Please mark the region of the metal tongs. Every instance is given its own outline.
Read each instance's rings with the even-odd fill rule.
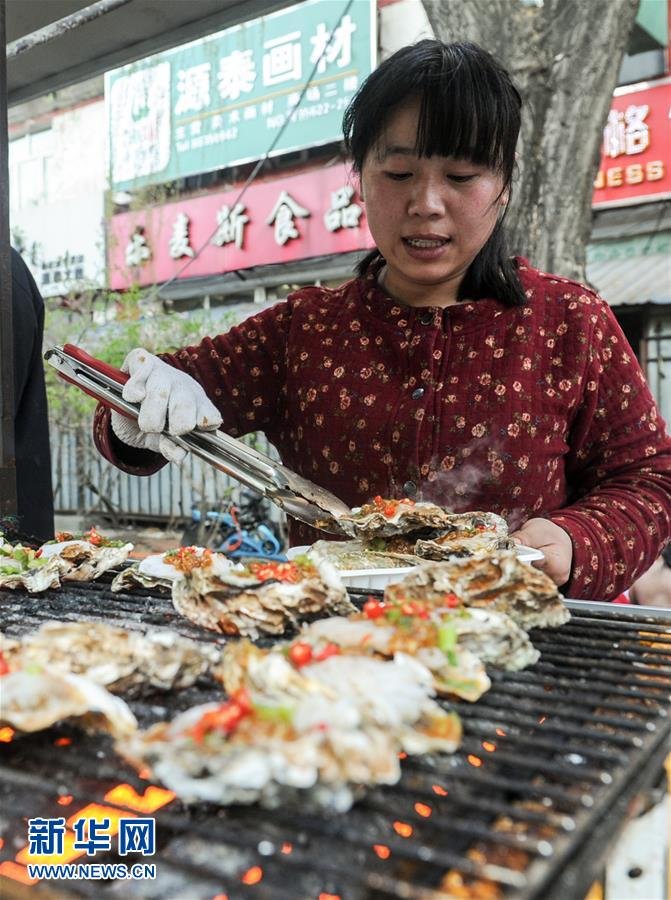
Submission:
[[[349,513],[350,509],[337,497],[296,473],[221,431],[211,432],[195,430],[179,437],[165,433],[173,442],[214,467],[267,497],[289,515],[321,530],[337,534],[344,533],[337,521],[338,517]],[[129,377],[126,373],[93,357],[74,344],[52,347],[45,354],[45,360],[56,369],[62,379],[73,384],[105,405],[123,415],[137,420],[140,406],[122,399],[122,389]]]

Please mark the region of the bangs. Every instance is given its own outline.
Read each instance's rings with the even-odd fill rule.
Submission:
[[[480,80],[474,81],[467,70],[459,67],[446,84],[444,79],[424,78],[430,83],[422,85],[415,95],[419,101],[419,113],[415,151],[419,157],[430,157],[436,155],[463,159],[498,171],[505,168],[504,160],[514,157],[517,134],[512,135],[506,124],[508,117],[495,96],[483,87]],[[436,88],[436,79],[441,84],[442,90]]]
[[[343,125],[346,145],[359,172],[367,152],[378,144],[390,119],[399,107],[414,100],[420,104],[415,150],[418,156],[427,157],[437,155],[464,159],[500,172],[507,184],[512,177],[520,120],[521,98],[506,72],[487,52],[473,44],[441,44],[435,41],[423,41],[418,44],[404,48],[386,60],[372,73],[354,98],[345,114]]]

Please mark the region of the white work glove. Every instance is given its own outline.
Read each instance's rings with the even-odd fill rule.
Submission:
[[[112,410],[111,417],[111,427],[117,438],[132,447],[151,450],[159,453],[172,462],[181,463],[186,455],[186,451],[174,443],[163,431],[178,436],[197,429],[205,431],[216,430],[223,421],[217,409],[208,398],[204,390],[193,378],[169,365],[142,348],[129,352],[121,368],[131,376],[122,389],[122,397],[129,402],[140,403],[140,411],[137,422]]]

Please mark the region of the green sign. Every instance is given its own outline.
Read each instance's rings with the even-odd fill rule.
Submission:
[[[105,92],[109,133],[110,184],[118,191],[172,180],[261,158],[268,151],[289,115],[289,121],[272,151],[274,155],[341,139],[342,113],[365,77],[374,69],[376,59],[375,2],[371,0],[309,0],[301,4],[245,23],[106,73]]]

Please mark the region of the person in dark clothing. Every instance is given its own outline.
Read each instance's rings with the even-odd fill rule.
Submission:
[[[27,542],[46,541],[54,537],[54,518],[46,392],[42,355],[42,343],[44,320],[44,303],[36,284],[26,264],[17,251],[11,248],[14,346],[15,440],[18,520],[2,524],[7,539],[21,539]]]

